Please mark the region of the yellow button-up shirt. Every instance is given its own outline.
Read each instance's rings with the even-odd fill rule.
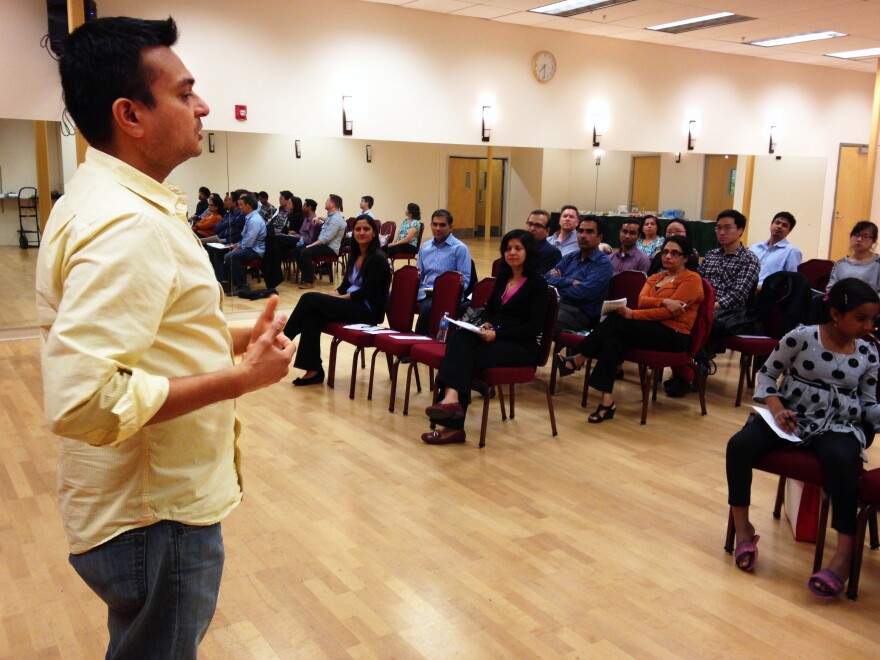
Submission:
[[[62,435],[57,474],[59,505],[72,553],[82,553],[126,531],[167,519],[202,526],[222,520],[240,502],[241,494],[234,401],[223,401],[163,423],[146,426],[167,398],[170,378],[215,372],[233,365],[231,336],[220,308],[221,292],[202,246],[186,223],[186,197],[172,185],[160,183],[106,153],[89,148],[85,159],[52,211],[43,236],[37,266],[37,304],[43,339],[42,369],[46,419],[53,432]]]

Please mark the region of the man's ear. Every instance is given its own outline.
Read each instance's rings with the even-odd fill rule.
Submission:
[[[144,128],[141,122],[141,115],[142,105],[127,98],[118,98],[113,104],[111,108],[111,112],[114,122],[120,131],[133,138],[142,138],[144,133]]]

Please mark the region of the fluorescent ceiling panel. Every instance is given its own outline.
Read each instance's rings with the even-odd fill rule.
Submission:
[[[849,36],[843,33],[831,31],[821,31],[815,32],[798,34],[746,42],[755,46],[768,47],[782,46],[813,41]]]
[[[845,59],[849,59],[872,58],[880,56],[880,48],[870,48],[864,49],[850,51],[846,51],[834,53],[826,53],[827,56]]]
[[[752,17],[735,14],[731,12],[721,12],[714,14],[706,15],[658,25],[648,27],[645,29],[675,34],[679,34],[696,30],[709,28],[752,20],[756,20]]]
[[[563,17],[568,17],[600,9],[628,3],[635,0],[566,0],[528,10],[532,12],[546,14]]]

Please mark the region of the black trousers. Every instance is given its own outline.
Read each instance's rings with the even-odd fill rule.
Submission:
[[[575,347],[575,351],[596,360],[591,371],[589,385],[602,392],[612,392],[618,367],[627,351],[634,348],[671,352],[686,350],[690,336],[678,332],[658,321],[650,321],[627,319],[613,312]]]
[[[322,256],[337,256],[337,253],[326,245],[320,244],[315,246],[306,248],[306,247],[299,248],[295,251],[294,256],[297,261],[301,277],[301,282],[306,283],[314,283],[314,267],[312,258]]]
[[[471,400],[471,384],[474,376],[484,369],[492,367],[513,367],[535,365],[538,347],[536,339],[525,341],[512,341],[498,340],[491,342],[484,342],[477,334],[464,330],[450,330],[445,356],[437,376],[439,385],[443,388],[454,388],[459,394],[459,400],[466,413]],[[442,425],[451,429],[464,429],[464,419],[442,421]]]
[[[814,452],[821,463],[827,479],[832,509],[832,527],[842,534],[855,534],[857,513],[859,474],[859,465],[861,446],[855,435],[847,433],[829,432],[810,438],[810,444],[801,450]],[[728,441],[726,456],[726,466],[730,506],[749,506],[753,465],[762,457],[771,451],[792,446],[790,442],[778,437],[761,417],[753,415],[743,428]]]
[[[309,292],[301,297],[285,325],[284,334],[292,340],[299,335],[300,339],[295,356],[294,367],[308,371],[319,370],[323,367],[320,352],[320,339],[322,329],[326,323],[333,322],[360,323],[373,323],[373,314],[363,301],[354,301],[323,293]]]
[[[414,255],[418,253],[418,248],[408,243],[402,244],[384,248],[385,255],[392,256],[398,254],[410,254]]]

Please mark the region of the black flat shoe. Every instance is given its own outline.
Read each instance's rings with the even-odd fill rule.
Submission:
[[[570,375],[579,369],[573,356],[564,356],[561,354],[557,353],[555,357],[559,375],[562,377]]]
[[[610,406],[599,405],[597,409],[588,418],[588,423],[600,423],[607,420],[613,419],[616,409],[616,403],[612,402]]]
[[[295,386],[305,386],[319,384],[323,383],[325,374],[322,368],[314,376],[307,378],[299,377],[293,380],[292,384]]]

